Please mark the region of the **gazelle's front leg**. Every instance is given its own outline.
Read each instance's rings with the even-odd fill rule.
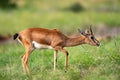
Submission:
[[[65,73],[67,71],[68,65],[68,57],[69,53],[64,49],[60,50],[64,53],[65,53]]]
[[[57,62],[57,55],[58,51],[56,50],[54,50],[54,72],[56,70]]]
[[[64,53],[65,53],[65,73],[67,71],[68,63],[68,57],[69,53],[64,49],[60,47],[56,47],[55,49]]]

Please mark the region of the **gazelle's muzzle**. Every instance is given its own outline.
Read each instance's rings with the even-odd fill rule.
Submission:
[[[100,45],[99,41],[97,44],[96,42],[96,46],[100,46]]]

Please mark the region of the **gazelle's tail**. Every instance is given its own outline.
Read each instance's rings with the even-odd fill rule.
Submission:
[[[18,36],[20,34],[16,33],[13,35],[13,39],[15,40]]]

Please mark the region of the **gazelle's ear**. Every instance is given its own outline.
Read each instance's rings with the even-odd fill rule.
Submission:
[[[83,35],[85,36],[86,35],[85,32],[79,29],[78,28],[78,32]]]
[[[85,34],[90,34],[90,31],[89,30],[85,30]]]

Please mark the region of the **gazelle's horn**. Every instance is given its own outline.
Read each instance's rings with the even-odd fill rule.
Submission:
[[[91,28],[91,26],[93,25],[90,25],[90,31],[93,36],[92,26]]]

